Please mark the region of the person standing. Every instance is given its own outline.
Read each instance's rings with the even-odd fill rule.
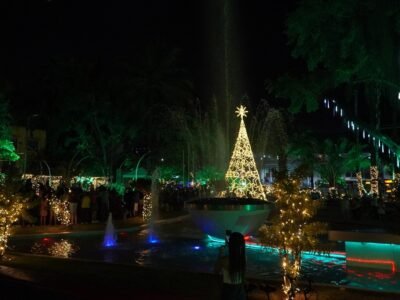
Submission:
[[[41,193],[40,194],[40,225],[45,225],[47,224],[48,206],[48,201],[46,197]]]
[[[222,274],[223,278],[222,297],[223,300],[242,300],[246,299],[246,295],[244,286],[246,265],[245,250],[245,243],[244,236],[238,232],[234,232],[229,236],[228,249],[228,256],[225,252],[225,246],[221,246],[218,259],[215,265],[215,273]]]

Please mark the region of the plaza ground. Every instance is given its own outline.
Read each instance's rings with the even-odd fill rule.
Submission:
[[[220,299],[221,279],[219,275],[184,271],[177,271],[120,264],[99,262],[77,259],[56,258],[47,256],[16,253],[9,251],[0,265],[0,284],[1,294],[0,299],[21,299],[27,297],[31,297],[43,299],[176,299]],[[314,293],[308,299],[340,299],[361,299],[365,300],[384,299],[400,299],[400,294],[394,294],[368,291],[342,287],[313,284]],[[61,232],[104,231],[105,224],[97,223],[95,224],[80,224],[67,227],[59,225],[53,226],[14,227],[14,233],[19,235],[28,234],[54,233]],[[269,299],[281,299],[279,291],[282,282],[264,282],[254,278],[248,278],[248,283],[255,287],[249,292],[248,299],[268,299],[266,292],[262,290],[264,286],[269,288]],[[126,228],[143,225],[141,217],[114,222],[115,228]],[[174,218],[182,213],[170,213],[163,216],[163,218]],[[299,295],[298,299],[305,299]]]

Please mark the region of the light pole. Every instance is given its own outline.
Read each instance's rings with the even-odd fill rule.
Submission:
[[[31,133],[30,125],[31,119],[39,116],[39,114],[32,114],[28,116],[25,131],[25,146],[24,157],[23,174],[26,174],[27,164],[28,157],[28,153],[29,145],[28,144],[30,140],[32,132]]]
[[[135,173],[135,180],[137,183],[137,178],[139,165],[142,160],[146,155],[150,153],[150,151],[149,151],[145,153],[140,157],[140,158],[137,163]]]
[[[119,166],[116,171],[116,182],[118,183],[123,181],[122,168],[125,163],[129,158],[130,157],[126,157]]]

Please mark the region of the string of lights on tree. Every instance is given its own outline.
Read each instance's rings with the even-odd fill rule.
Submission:
[[[7,247],[8,238],[11,234],[10,230],[13,223],[17,221],[20,215],[23,208],[23,204],[21,199],[15,195],[9,194],[1,190],[0,195],[0,257],[3,256]]]
[[[150,221],[152,214],[152,197],[151,193],[148,193],[144,195],[143,204],[142,216],[144,221],[146,222]]]
[[[61,239],[59,242],[56,242],[48,248],[48,251],[51,256],[53,256],[67,258],[69,257],[79,249],[76,247],[70,242],[66,240]]]
[[[49,200],[50,209],[52,209],[56,217],[57,221],[58,221],[63,225],[69,225],[71,222],[71,214],[69,208],[69,204],[68,200],[65,196],[61,199],[57,198],[56,195],[52,194]]]
[[[324,99],[324,107],[332,111],[334,115],[341,117],[346,124],[347,128],[351,130],[357,134],[362,136],[362,138],[370,143],[379,150],[383,153],[386,153],[390,158],[394,158],[396,162],[396,166],[400,168],[400,147],[388,137],[378,133],[376,131],[372,130],[349,118],[345,114],[343,109],[337,104],[335,100]]]
[[[246,107],[242,105],[236,109],[237,116],[241,118],[239,131],[235,146],[225,178],[229,185],[229,192],[240,198],[247,197],[266,200],[266,198],[260,179],[247,133],[246,127],[243,119],[247,113]]]
[[[356,175],[357,182],[357,186],[359,197],[362,197],[364,193],[366,193],[365,187],[364,187],[362,178],[362,174],[361,172],[357,172]]]
[[[263,225],[260,229],[260,238],[262,243],[279,249],[279,255],[281,259],[281,266],[284,278],[283,291],[288,299],[295,299],[296,281],[300,273],[302,252],[307,251],[316,251],[319,243],[317,236],[324,233],[326,229],[325,224],[311,221],[316,212],[319,205],[319,201],[312,201],[309,192],[301,189],[301,179],[296,177],[285,177],[277,180],[274,186],[274,192],[276,197],[275,206],[279,213],[278,219],[271,225]]]

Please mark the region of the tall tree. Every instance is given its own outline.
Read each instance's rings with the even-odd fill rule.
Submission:
[[[349,112],[350,116],[369,124],[370,129],[382,134],[383,120],[391,120],[391,124],[384,124],[390,130],[383,133],[397,139],[396,125],[399,108],[397,97],[400,87],[399,83],[400,70],[398,66],[400,25],[400,4],[395,1],[362,0],[350,1],[341,0],[337,1],[303,0],[293,12],[289,14],[287,21],[287,32],[289,43],[292,47],[292,56],[305,62],[307,70],[306,76],[302,70],[300,75],[295,75],[299,72],[284,75],[268,88],[280,97],[290,98],[292,102],[291,109],[297,113],[305,107],[307,111],[315,111],[324,97],[332,96]],[[380,163],[377,149],[373,146],[374,154],[371,158],[373,164]]]
[[[10,123],[11,117],[9,113],[8,106],[8,101],[0,94],[0,172],[1,170],[1,163],[3,160],[8,161],[15,161],[19,159],[19,155],[15,151],[15,147],[11,139]]]
[[[325,139],[319,148],[319,152],[317,156],[318,159],[316,164],[316,168],[322,178],[328,182],[330,187],[336,187],[337,184],[346,172],[355,172],[368,167],[370,163],[368,156],[364,154],[362,151],[364,147],[356,144],[352,144],[349,140],[342,138],[337,141],[334,141],[330,139]]]
[[[268,128],[268,131],[264,138],[265,138],[266,142],[266,149],[267,153],[271,154],[278,157],[278,166],[279,172],[283,173],[287,173],[287,161],[288,141],[288,137],[287,126],[285,120],[280,110],[274,109],[270,109],[267,116],[266,121],[266,128]]]

